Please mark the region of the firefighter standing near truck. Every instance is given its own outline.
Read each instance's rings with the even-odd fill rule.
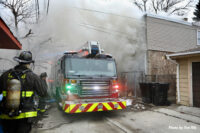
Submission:
[[[20,64],[2,74],[0,78],[0,94],[3,93],[3,99],[0,103],[0,109],[2,113],[0,117],[2,124],[4,133],[28,133],[31,131],[32,123],[33,122],[35,117],[37,117],[37,111],[36,102],[34,102],[34,98],[36,94],[42,97],[46,95],[47,92],[44,89],[40,79],[36,74],[34,74],[30,68],[30,64],[35,62],[32,59],[32,53],[29,51],[24,51],[19,55],[21,56],[12,58]]]
[[[46,103],[47,95],[44,97],[39,97],[38,113],[40,116],[42,116],[46,111]],[[41,81],[43,86],[45,90],[46,92],[48,88],[48,86],[46,81],[47,75],[47,73],[45,72],[43,73],[41,73],[40,76]]]

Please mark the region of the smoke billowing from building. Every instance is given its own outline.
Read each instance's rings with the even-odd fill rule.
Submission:
[[[37,66],[37,61],[43,62],[47,62],[57,55],[61,54],[65,51],[71,50],[75,50],[79,48],[86,42],[91,40],[100,42],[102,47],[106,53],[112,54],[116,60],[118,67],[118,72],[127,71],[135,71],[133,70],[141,71],[145,71],[145,60],[144,60],[146,45],[145,38],[145,22],[142,13],[128,0],[57,0],[55,1],[51,1],[49,9],[49,14],[45,17],[41,19],[40,23],[33,26],[33,31],[35,36],[30,39],[22,40],[24,49],[33,51],[34,57],[36,61],[36,71],[41,71],[42,67]],[[45,63],[41,65],[45,66]]]
[[[145,23],[142,17],[143,14],[131,3],[129,1],[115,0],[62,0],[60,1],[52,1],[50,7],[50,11],[48,15],[41,23],[37,30],[42,38],[40,41],[45,40],[47,41],[42,44],[37,57],[42,57],[42,59],[49,58],[68,50],[75,50],[79,48],[87,41],[91,40],[100,42],[102,46],[106,53],[110,53],[116,58],[118,66],[118,71],[123,71],[144,70],[144,60],[145,52],[144,52],[146,44],[145,39]]]

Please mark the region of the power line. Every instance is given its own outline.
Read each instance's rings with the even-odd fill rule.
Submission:
[[[145,24],[145,22],[143,22],[137,18],[126,16],[121,15],[112,13],[106,12],[95,10],[83,8],[77,7],[73,7],[67,6],[70,8],[72,8],[86,11],[99,13],[104,14],[112,15],[126,18],[133,19],[136,21],[138,21]]]
[[[115,36],[117,35],[112,33],[114,32],[111,32],[99,29],[95,27],[90,27],[86,25],[80,24],[79,23],[80,26],[90,29],[101,32],[114,36]],[[118,34],[118,35],[127,37],[127,39],[132,40],[132,41],[137,42],[137,40],[135,40],[126,35],[122,34]],[[117,32],[116,31],[116,33],[117,33]]]
[[[114,30],[109,29],[101,26],[91,25],[93,24],[82,23],[83,25],[88,26],[89,26],[101,29],[110,30],[111,32],[115,32],[121,34],[127,34],[125,33],[120,31]]]

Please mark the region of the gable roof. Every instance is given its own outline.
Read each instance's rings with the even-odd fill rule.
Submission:
[[[22,48],[22,46],[18,39],[14,36],[10,29],[7,25],[0,16],[0,48],[5,49],[18,49],[18,50]]]
[[[193,26],[193,24],[189,22],[182,20],[176,19],[169,17],[162,16],[158,15],[152,14],[147,13],[146,16],[150,17],[164,20],[172,22],[181,24],[189,26]]]

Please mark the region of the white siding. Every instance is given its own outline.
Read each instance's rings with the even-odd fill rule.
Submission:
[[[184,51],[190,49],[192,49],[198,47],[197,44],[197,29],[196,27],[183,24],[169,21],[156,18],[150,17],[147,16],[147,39],[148,49],[151,50],[165,51],[172,52]]]

